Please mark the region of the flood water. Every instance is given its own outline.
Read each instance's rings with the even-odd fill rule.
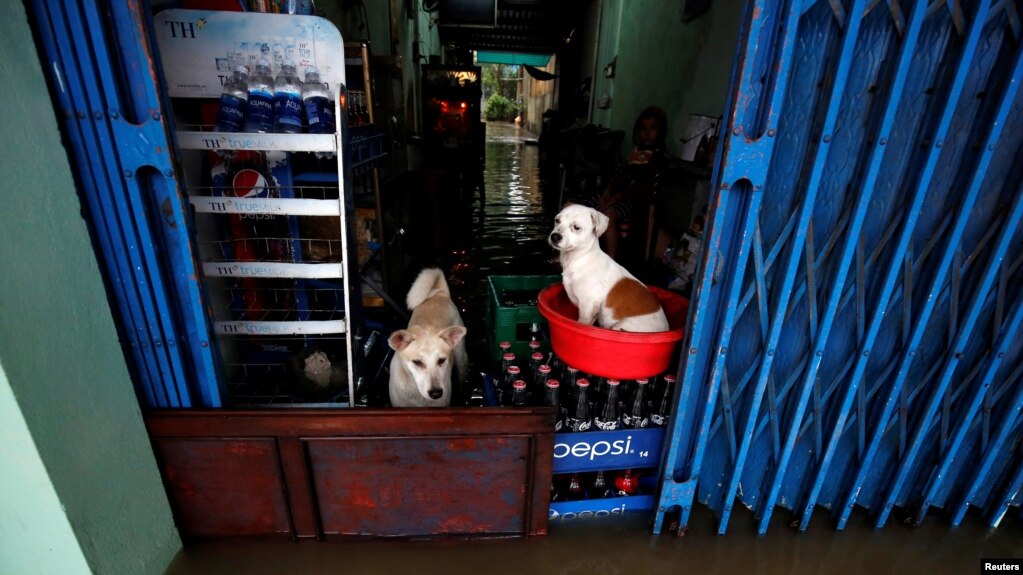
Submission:
[[[211,542],[190,545],[172,564],[166,575],[241,573],[253,575],[291,573],[310,575],[345,573],[372,574],[561,574],[565,575],[684,574],[730,575],[833,574],[897,575],[906,574],[981,574],[980,558],[1023,557],[1023,529],[1018,520],[991,532],[973,521],[954,530],[937,517],[929,518],[922,527],[913,529],[896,523],[877,531],[866,525],[867,517],[855,517],[845,531],[835,532],[822,514],[806,533],[798,533],[779,520],[763,538],[754,535],[751,516],[734,516],[728,536],[715,536],[714,524],[705,508],[696,510],[687,536],[651,535],[645,513],[552,526],[549,536],[529,539],[458,541],[284,542]]]
[[[726,536],[716,536],[716,523],[707,508],[696,506],[686,536],[651,535],[648,512],[550,525],[550,536],[528,539],[457,541],[346,541],[312,542],[220,541],[189,544],[168,569],[167,575],[238,574],[459,574],[497,575],[519,573],[599,575],[636,574],[908,574],[981,573],[980,558],[1023,557],[1023,523],[1018,516],[1007,517],[998,530],[988,530],[978,517],[969,517],[960,528],[952,528],[935,510],[920,528],[909,528],[893,520],[883,530],[873,530],[865,514],[854,515],[845,531],[835,532],[825,510],[819,510],[806,534],[788,527],[788,513],[778,510],[766,537],[756,537],[750,512],[736,512]],[[543,188],[539,175],[537,147],[523,142],[524,134],[509,125],[488,125],[485,183],[485,205],[481,211],[478,201],[456,230],[443,260],[470,332],[485,334],[486,276],[557,273],[553,252],[545,242],[552,216],[544,211]],[[488,357],[481,337],[470,337],[470,357]]]

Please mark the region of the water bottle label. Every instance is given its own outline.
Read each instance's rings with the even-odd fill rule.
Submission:
[[[617,419],[605,421],[599,418],[594,418],[594,426],[603,431],[613,431],[619,429],[619,420]]]
[[[301,119],[302,109],[301,100],[297,94],[280,92],[276,95],[274,103],[274,113],[277,124],[289,128],[296,129],[300,129],[302,124]]]
[[[327,98],[317,97],[311,97],[306,99],[304,103],[306,115],[310,133],[324,133],[333,132],[333,128],[328,130],[327,121],[325,114],[328,103]]]
[[[273,99],[268,93],[260,92],[251,92],[249,96],[248,107],[248,117],[246,123],[246,131],[265,131],[273,129]]]
[[[577,432],[581,432],[588,431],[591,427],[591,420],[582,420],[575,418],[570,417],[566,419],[565,423],[569,431]]]
[[[221,99],[216,124],[217,130],[223,132],[239,132],[244,122],[245,109],[246,101],[230,94],[224,94]]]

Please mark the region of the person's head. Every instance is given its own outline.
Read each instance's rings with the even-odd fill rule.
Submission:
[[[666,149],[667,127],[667,119],[666,114],[661,108],[654,106],[649,106],[640,113],[635,122],[633,130],[633,141],[635,146],[642,150],[662,150]]]

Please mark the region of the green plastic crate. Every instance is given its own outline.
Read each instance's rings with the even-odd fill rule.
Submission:
[[[488,276],[487,323],[491,337],[491,350],[494,361],[498,359],[498,343],[502,341],[511,341],[513,351],[519,359],[526,357],[528,350],[528,338],[529,328],[532,323],[546,324],[536,305],[507,306],[502,303],[502,295],[510,291],[535,292],[534,299],[543,287],[562,281],[560,275],[538,275],[534,276]]]

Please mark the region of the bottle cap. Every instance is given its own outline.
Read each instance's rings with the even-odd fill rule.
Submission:
[[[513,365],[508,367],[507,372],[511,374],[516,375],[520,373],[521,371],[519,367]]]
[[[528,346],[532,349],[537,349],[541,347],[541,343],[539,341],[535,340],[531,340],[528,344]]]
[[[664,377],[665,381],[673,383],[677,381],[677,378],[673,375],[669,374],[665,374]]]
[[[502,349],[510,349],[512,345],[510,341],[501,341],[499,344],[499,348]]]
[[[552,369],[549,365],[543,364],[541,364],[538,368],[538,372],[545,374],[549,373],[553,370]]]
[[[576,381],[576,385],[584,388],[589,386],[590,384],[589,380],[585,378],[580,378]]]
[[[249,73],[249,67],[246,65],[239,65],[234,68],[234,72],[246,75],[250,74]]]
[[[533,360],[542,360],[544,359],[544,355],[540,352],[534,352],[531,356],[532,361]]]
[[[607,379],[606,382],[609,385],[616,386],[620,384],[620,381],[616,379]]]
[[[570,373],[574,373],[572,374],[578,373],[579,370],[576,368],[569,366],[568,365],[567,369]]]
[[[515,380],[513,383],[513,388],[517,390],[524,389],[526,388],[526,385],[525,381],[521,380]]]
[[[513,361],[515,358],[515,354],[511,352],[507,352],[502,355],[502,359],[508,361]]]
[[[641,378],[635,380],[637,384],[641,385],[645,385],[649,383],[649,380],[646,378]]]
[[[269,61],[261,58],[262,59],[257,60],[256,64],[257,68],[262,67],[268,68],[268,70],[271,66],[271,65]]]
[[[548,379],[546,382],[546,387],[549,388],[559,388],[560,384],[558,380],[554,379]]]
[[[288,67],[290,67],[292,70],[296,69],[296,65],[294,61],[292,60],[284,60],[281,65],[282,69]]]
[[[314,74],[318,76],[318,69],[314,66],[308,66],[304,71],[306,75]]]

